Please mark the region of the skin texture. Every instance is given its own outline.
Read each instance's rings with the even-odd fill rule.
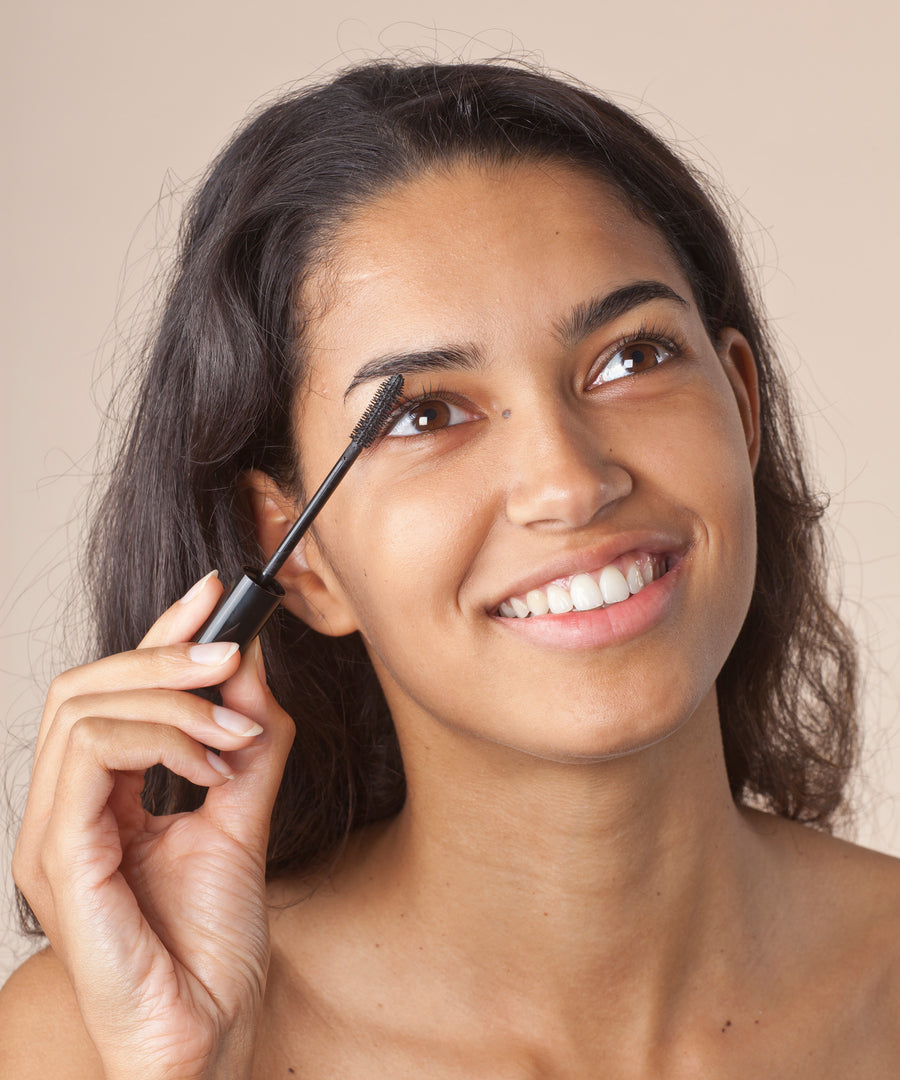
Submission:
[[[755,557],[751,470],[755,449],[755,383],[752,360],[742,336],[730,331],[716,352],[694,307],[651,301],[571,348],[559,342],[554,326],[577,304],[631,282],[662,280],[689,298],[687,282],[659,236],[592,183],[563,185],[561,171],[547,168],[531,178],[548,212],[522,230],[523,197],[511,198],[512,179],[504,174],[472,175],[425,184],[366,213],[366,227],[344,243],[328,315],[311,333],[310,352],[328,363],[314,366],[310,386],[317,407],[305,410],[301,449],[308,477],[322,475],[340,449],[342,431],[372,394],[372,382],[341,398],[361,358],[472,342],[484,357],[483,371],[409,377],[408,393],[444,379],[471,420],[430,436],[390,439],[354,469],[316,524],[327,597],[319,611],[337,627],[360,629],[379,668],[399,730],[413,714],[554,759],[586,760],[621,753],[665,736],[692,714],[713,682],[749,605]],[[666,548],[688,553],[683,598],[661,626],[615,649],[534,647],[486,612],[534,575],[539,582],[577,569],[599,569],[614,556],[663,536]],[[691,358],[670,361],[649,373],[586,390],[604,350],[646,321],[685,337]],[[556,721],[551,728],[533,701],[552,702]],[[445,690],[464,668],[470,677],[449,696]],[[429,244],[420,242],[421,221],[428,221]],[[385,619],[388,602],[404,614]],[[377,326],[359,311],[378,312]],[[665,653],[665,672],[654,660]]]
[[[242,660],[228,645],[196,652],[187,644],[221,595],[221,584],[208,577],[186,604],[176,603],[153,625],[138,650],[69,671],[54,681],[43,715],[25,817],[14,856],[13,873],[36,913],[55,953],[27,964],[5,987],[0,1029],[21,1076],[39,1075],[43,1053],[53,1053],[59,1075],[181,1077],[241,1075],[254,1034],[265,983],[269,950],[264,861],[269,816],[294,729],[266,690],[259,649],[250,649]],[[139,807],[144,768],[157,761],[210,788],[202,811],[153,819]],[[218,722],[224,715],[185,690],[223,682],[227,729]],[[60,1038],[36,1044],[33,1024],[44,1024],[46,1001],[56,999]],[[215,767],[204,746],[222,751]],[[59,978],[61,967],[73,985],[67,991]],[[233,732],[242,719],[246,735]],[[80,1025],[66,1024],[80,1013]]]
[[[150,1075],[406,1077],[883,1077],[899,1054],[897,862],[733,805],[722,759],[714,681],[747,612],[755,557],[752,481],[759,427],[754,360],[736,330],[710,341],[681,270],[662,239],[593,179],[557,165],[488,170],[465,168],[418,180],[360,211],[340,237],[338,261],[308,286],[325,313],[310,329],[311,370],[299,410],[298,438],[308,487],[327,472],[376,385],[369,381],[344,394],[362,366],[376,357],[452,347],[479,362],[407,377],[408,394],[443,394],[454,422],[431,433],[386,437],[356,464],[281,575],[289,606],[325,634],[360,630],[385,687],[403,750],[410,795],[400,816],[355,837],[338,868],[317,882],[281,881],[268,886],[268,921],[258,917],[265,894],[225,839],[221,857],[154,867],[154,876],[127,879],[164,941],[190,906],[177,910],[192,875],[219,874],[205,952],[192,932],[178,948],[199,947],[204,992],[173,1002],[162,1023],[199,1037],[239,1016],[237,1036],[220,1042],[220,1059],[153,1073],[141,1033],[108,1012],[119,988],[88,956],[111,917],[84,904],[81,884],[57,865],[35,869],[47,817],[94,861],[82,816],[56,780],[72,770],[72,717],[117,716],[114,741],[88,722],[79,738],[104,767],[84,775],[83,794],[96,816],[115,746],[145,734],[137,717],[172,726],[185,669],[168,667],[132,710],[119,683],[135,686],[151,661],[134,655],[69,679],[48,704],[48,765],[38,764],[17,872],[47,911],[54,951],[22,969],[1,1013],[22,1062],[37,1062],[35,1001],[52,987],[82,1076],[103,1075],[89,1056],[70,981],[95,1042],[113,1063],[106,1075]],[[497,617],[502,599],[637,550],[666,553],[669,573],[615,610],[517,622]],[[214,801],[249,809],[258,830],[291,726],[247,662],[236,675],[234,657],[222,666],[227,704],[263,725],[251,749],[226,750],[237,779],[216,782]],[[575,338],[558,330],[573,309],[628,284],[660,281],[687,302],[654,298]],[[293,499],[261,475],[247,476],[262,545],[272,551],[297,513]],[[174,649],[202,623],[219,589],[210,581],[180,614],[163,616],[149,643]],[[623,345],[641,342],[659,363],[620,379],[600,381]],[[248,966],[212,963],[256,928],[258,950]],[[176,737],[173,749],[203,768],[189,743]],[[241,857],[261,854],[247,833],[238,838]],[[133,961],[125,963],[132,994],[141,983]]]

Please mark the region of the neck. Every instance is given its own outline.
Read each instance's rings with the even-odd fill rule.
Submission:
[[[669,1009],[682,989],[704,969],[719,966],[747,943],[739,928],[752,936],[754,880],[752,835],[732,800],[727,783],[714,696],[710,697],[680,730],[657,745],[611,761],[589,765],[555,764],[449,732],[403,745],[410,793],[404,811],[373,849],[374,863],[389,869],[393,902],[426,934],[430,931],[444,943],[441,964],[467,973],[494,996],[529,988],[544,1001],[568,999],[574,1008],[582,1007],[585,993],[612,992],[614,1001],[631,996],[648,1008]]]

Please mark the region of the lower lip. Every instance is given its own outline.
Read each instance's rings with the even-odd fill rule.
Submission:
[[[576,650],[610,646],[638,637],[650,630],[663,620],[673,601],[674,593],[681,579],[683,559],[660,578],[645,586],[640,592],[617,604],[586,611],[574,611],[564,614],[510,618],[499,616],[494,617],[504,628],[539,646]]]

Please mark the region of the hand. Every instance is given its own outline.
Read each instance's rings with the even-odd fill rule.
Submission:
[[[134,652],[118,654],[64,673],[52,685],[41,721],[29,796],[13,863],[14,876],[71,979],[86,1027],[99,1052],[108,1080],[139,1076],[144,1080],[249,1076],[255,1028],[265,986],[269,949],[265,883],[265,859],[270,815],[293,736],[293,724],[268,691],[258,641],[242,657],[226,644],[194,646],[187,643],[207,619],[223,589],[211,575],[163,614]],[[139,802],[145,770],[157,763],[209,790],[203,806],[194,812],[153,818]],[[221,684],[223,707],[217,708],[187,690]]]

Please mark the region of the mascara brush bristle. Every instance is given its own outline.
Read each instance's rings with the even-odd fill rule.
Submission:
[[[403,375],[395,373],[382,384],[350,435],[350,441],[358,445],[361,449],[370,446],[382,431],[401,394],[404,381]]]

